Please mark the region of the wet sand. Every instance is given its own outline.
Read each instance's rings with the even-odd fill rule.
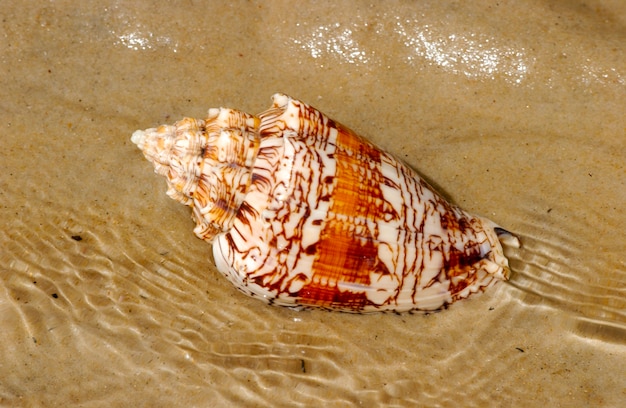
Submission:
[[[379,2],[260,2],[112,2],[86,4],[60,1],[7,3],[2,8],[0,99],[2,134],[0,186],[0,406],[596,406],[615,407],[626,399],[626,214],[623,207],[626,200],[626,5],[619,1],[545,2]],[[175,121],[184,116],[203,117],[209,107],[228,106],[257,114],[269,107],[271,94],[281,91],[311,104],[408,163],[452,201],[519,234],[524,247],[507,251],[513,271],[511,280],[440,313],[366,316],[276,308],[243,296],[213,268],[210,246],[194,237],[188,210],[165,196],[165,184],[130,141],[132,131]]]

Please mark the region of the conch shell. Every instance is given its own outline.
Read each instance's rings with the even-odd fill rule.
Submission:
[[[191,207],[197,236],[213,245],[214,260],[218,270],[243,292],[271,304],[294,307],[313,307],[359,313],[386,311],[437,310],[508,278],[510,271],[499,239],[519,247],[517,238],[487,219],[471,215],[446,201],[412,170],[353,132],[306,104],[282,94],[275,94],[270,109],[256,116],[232,109],[210,109],[205,120],[186,118],[172,125],[134,132],[131,139],[154,165],[155,172],[166,177],[169,197]]]

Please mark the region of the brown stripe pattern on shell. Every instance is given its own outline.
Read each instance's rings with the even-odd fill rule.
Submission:
[[[519,245],[517,239],[487,219],[471,215],[446,201],[412,170],[353,132],[306,104],[282,94],[275,94],[273,107],[257,116],[230,109],[211,109],[205,121],[186,118],[174,125],[134,132],[132,139],[169,183],[168,195],[191,208],[196,225],[195,234],[213,244],[215,266],[241,291],[273,304],[296,307],[314,307],[351,312],[435,310],[484,290],[499,280],[509,278],[508,262],[503,253],[499,236],[507,236],[511,245]]]

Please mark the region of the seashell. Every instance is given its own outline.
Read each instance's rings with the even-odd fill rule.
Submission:
[[[131,139],[154,165],[156,173],[166,176],[169,197],[191,207],[197,236],[213,245],[215,266],[241,291],[271,304],[300,308],[307,307],[362,313],[385,311],[437,310],[507,279],[510,272],[500,241],[519,247],[517,238],[487,219],[472,215],[446,201],[412,170],[369,142],[310,106],[283,94],[275,94],[270,109],[256,116],[232,109],[210,109],[205,120],[186,118],[174,124],[135,132]]]

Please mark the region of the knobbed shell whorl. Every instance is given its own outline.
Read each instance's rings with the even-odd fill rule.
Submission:
[[[139,130],[133,133],[131,140],[143,151],[146,158],[154,164],[156,173],[165,176],[168,184],[167,194],[176,201],[192,207],[194,219],[197,225],[194,231],[200,238],[210,241],[219,233],[229,229],[236,213],[244,200],[250,181],[252,167],[259,147],[259,136],[256,130],[259,124],[259,119],[241,112],[228,109],[210,109],[206,121],[186,118],[171,126],[165,125],[143,131]]]

